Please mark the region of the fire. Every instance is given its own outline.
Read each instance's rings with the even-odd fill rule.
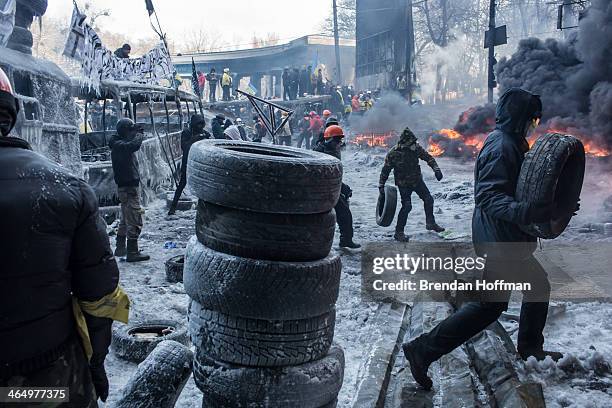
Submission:
[[[439,143],[434,142],[430,141],[428,148],[428,150],[429,154],[435,157],[438,157],[443,155],[445,151],[440,145]]]
[[[589,155],[596,157],[606,157],[611,155],[611,152],[607,149],[603,148],[596,145],[592,142],[588,142],[584,143],[585,152]]]
[[[462,135],[458,132],[452,129],[442,129],[438,131],[439,134],[444,136],[449,139],[458,139],[462,138]]]
[[[356,135],[351,139],[350,143],[355,144],[360,146],[377,147],[388,147],[394,144],[397,140],[397,135],[395,131],[390,131],[388,132],[378,133],[374,132],[364,133]]]
[[[587,156],[601,158],[610,156],[612,152],[608,149],[600,145],[593,140],[591,136],[587,136],[578,132],[574,129],[545,128],[544,128],[542,130],[538,129],[535,135],[529,138],[528,140],[530,147],[534,144],[538,137],[544,134],[549,133],[569,134],[574,136],[583,142],[584,149]]]

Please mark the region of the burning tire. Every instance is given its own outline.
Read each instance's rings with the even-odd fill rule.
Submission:
[[[559,219],[521,227],[522,230],[530,235],[546,239],[552,239],[557,237],[565,230],[571,219],[581,194],[585,170],[585,152],[583,144],[574,136],[550,133],[540,137],[527,154],[523,163],[517,185],[516,200],[531,203],[554,203],[557,208],[568,209],[567,213]]]
[[[117,408],[152,407],[169,408],[174,407],[179,396],[192,372],[193,353],[186,347],[178,342],[165,340],[159,343],[147,358],[140,364],[135,372],[120,392],[121,397],[113,406]]]
[[[205,202],[200,200],[196,220],[196,234],[200,242],[214,250],[241,257],[277,261],[312,261],[324,258],[329,254],[332,246],[335,230],[336,219],[333,211],[317,214],[276,214],[256,213],[224,207]]]
[[[333,310],[338,297],[341,271],[341,263],[339,255],[331,254],[322,260],[301,263],[264,261],[238,257],[215,251],[204,246],[193,237],[187,247],[184,272],[184,285],[186,293],[205,308],[234,316],[256,319],[283,320],[304,319],[322,315]]]
[[[199,353],[203,353],[214,360],[246,366],[275,367],[301,364],[322,358],[328,351],[332,343],[335,323],[335,310],[313,318],[294,320],[266,320],[237,317],[206,309],[192,299],[189,310],[189,331],[192,341]]]
[[[313,214],[329,212],[336,204],[339,197],[342,178],[342,166],[339,160],[327,155],[302,149],[223,140],[211,140],[196,143],[190,152],[187,171],[189,187],[199,199],[226,207],[256,212],[284,214]]]
[[[344,354],[341,348],[333,345],[325,357],[320,360],[296,366],[277,368],[259,368],[243,367],[220,363],[211,360],[201,353],[197,353],[194,363],[194,379],[198,387],[203,393],[203,407],[242,407],[257,408],[261,407],[290,408],[316,408],[333,406],[342,385],[344,373]]]
[[[165,340],[172,340],[185,345],[189,345],[189,340],[187,329],[184,325],[174,321],[164,320],[153,320],[140,323],[124,325],[113,331],[111,346],[116,355],[126,360],[139,363],[142,362],[157,344]]]
[[[171,283],[181,282],[183,281],[184,259],[184,255],[179,255],[169,259],[165,262],[166,276],[167,281]]]
[[[397,188],[393,186],[385,185],[385,195],[383,196],[381,195],[378,200],[376,210],[376,223],[380,226],[387,227],[391,225],[393,221],[397,207]]]

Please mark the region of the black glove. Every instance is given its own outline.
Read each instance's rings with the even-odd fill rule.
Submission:
[[[434,173],[437,180],[440,181],[443,179],[443,175],[440,169],[439,168],[434,170]]]
[[[97,396],[102,402],[106,402],[109,392],[109,384],[107,376],[104,365],[104,359],[97,359],[93,356],[90,363],[90,371],[93,383]]]

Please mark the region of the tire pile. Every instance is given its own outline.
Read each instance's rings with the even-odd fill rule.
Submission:
[[[191,190],[199,199],[196,222],[196,235],[188,243],[184,268],[184,287],[191,300],[188,315],[189,334],[196,349],[193,371],[196,384],[203,393],[203,407],[299,407],[306,408],[335,407],[343,379],[344,357],[342,349],[333,343],[336,301],[338,296],[342,262],[336,254],[330,253],[335,229],[334,207],[339,197],[342,175],[342,164],[333,157],[299,149],[222,140],[209,140],[195,144],[191,149],[188,165],[188,182]]]

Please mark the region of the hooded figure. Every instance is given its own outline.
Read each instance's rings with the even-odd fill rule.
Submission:
[[[500,243],[513,243],[512,248],[502,247],[495,256],[487,256],[481,280],[489,281],[500,280],[529,283],[532,289],[524,292],[519,325],[517,351],[524,360],[533,355],[537,360],[543,360],[547,355],[556,361],[562,357],[561,353],[543,350],[544,339],[543,332],[547,318],[550,287],[545,271],[532,254],[535,238],[526,235],[519,229],[519,225],[551,219],[551,209],[535,207],[516,201],[514,197],[517,181],[525,154],[529,148],[526,138],[530,129],[537,125],[542,114],[542,104],[538,96],[518,88],[510,88],[500,98],[497,105],[495,130],[488,136],[478,156],[475,169],[475,206],[472,224],[472,236],[477,252],[483,248],[493,248]],[[482,291],[477,301],[464,303],[458,311],[443,321],[431,331],[402,346],[413,376],[423,388],[430,389],[433,383],[426,373],[429,365],[477,334],[494,322],[507,308],[511,291]]]
[[[432,168],[438,181],[444,177],[436,161],[418,142],[417,138],[410,129],[406,128],[403,132],[397,145],[392,148],[387,155],[381,173],[379,183],[379,190],[381,197],[384,197],[384,186],[392,170],[394,174],[395,183],[399,190],[401,197],[402,206],[399,213],[394,238],[401,242],[406,242],[410,239],[403,233],[408,215],[412,209],[411,196],[414,191],[423,200],[426,218],[426,229],[438,232],[443,232],[444,228],[440,227],[436,222],[433,210],[434,201],[422,177],[419,160],[423,160]]]
[[[183,191],[187,183],[187,165],[189,152],[193,144],[204,139],[210,139],[212,136],[205,129],[206,122],[204,116],[195,113],[190,120],[189,127],[181,132],[181,142],[182,156],[180,180],[174,195],[172,204],[167,215],[173,215],[175,211]]]
[[[0,270],[0,308],[2,315],[0,322],[0,384],[40,388],[45,384],[70,389],[70,406],[97,407],[97,398],[105,402],[110,391],[104,364],[111,340],[111,329],[113,316],[127,324],[127,297],[118,285],[119,271],[111,250],[105,224],[99,215],[97,197],[89,184],[40,154],[33,152],[29,144],[21,138],[8,136],[16,121],[19,107],[8,78],[0,67],[0,190],[0,229],[5,236],[0,251],[3,266]],[[78,337],[77,329],[88,334],[88,339]],[[104,305],[104,311],[97,305]]]
[[[211,125],[213,137],[216,139],[225,139],[224,133],[225,116],[221,114],[217,114],[213,119]]]

